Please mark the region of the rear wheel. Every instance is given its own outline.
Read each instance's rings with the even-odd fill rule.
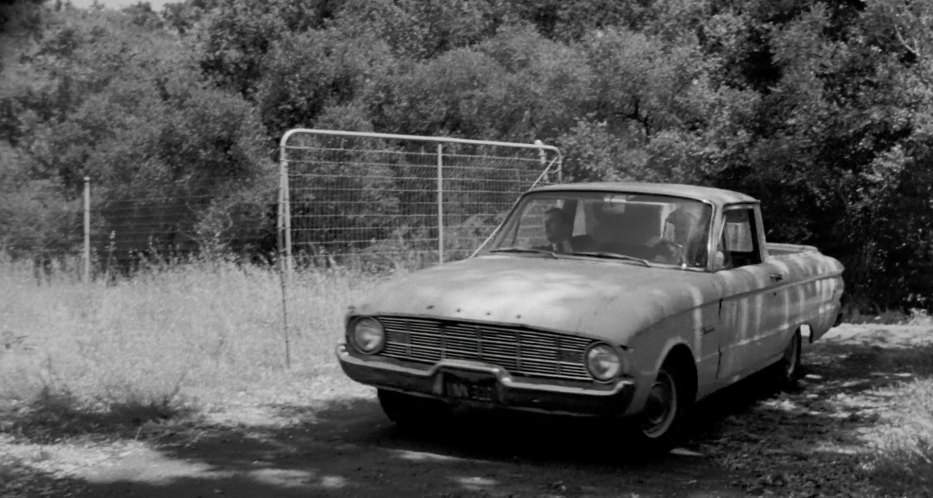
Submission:
[[[680,368],[668,361],[662,366],[649,390],[648,397],[637,426],[632,428],[636,442],[643,449],[653,453],[665,453],[675,445],[683,429],[689,410],[694,403],[688,375]]]
[[[441,421],[449,411],[446,405],[442,402],[435,400],[411,395],[394,391],[378,389],[378,398],[382,409],[389,419],[402,427],[411,429],[428,427]]]

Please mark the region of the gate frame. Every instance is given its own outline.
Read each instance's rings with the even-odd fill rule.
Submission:
[[[290,201],[287,152],[289,139],[295,134],[416,141],[437,144],[437,193],[438,215],[438,246],[439,262],[443,263],[444,246],[443,229],[443,144],[460,144],[538,150],[539,160],[544,169],[529,188],[536,186],[552,171],[557,174],[557,182],[562,183],[562,167],[563,157],[558,147],[546,145],[537,139],[533,144],[465,139],[448,137],[426,136],[298,128],[287,130],[279,142],[279,189],[277,215],[277,241],[282,300],[282,327],[285,350],[286,368],[290,369],[291,363],[288,311],[288,289],[291,283],[294,266],[292,251]],[[554,157],[549,164],[547,156],[547,151],[554,152]]]
[[[444,137],[395,134],[300,128],[295,128],[287,131],[281,138],[279,148],[280,177],[277,224],[279,256],[282,261],[283,283],[290,281],[294,268],[291,239],[291,225],[287,151],[289,139],[296,134],[414,141],[437,144],[438,251],[440,264],[444,263],[443,210],[443,144],[460,144],[537,150],[540,155],[540,161],[544,169],[529,188],[536,186],[552,171],[557,174],[557,182],[562,183],[562,153],[557,147],[543,144],[539,139],[530,144],[526,143],[490,141]],[[554,158],[548,164],[547,151],[555,153]]]

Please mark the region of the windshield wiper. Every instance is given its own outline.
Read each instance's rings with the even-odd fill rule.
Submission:
[[[647,267],[652,267],[653,265],[645,259],[635,257],[611,252],[574,252],[573,255],[586,256],[609,259],[614,259],[637,262],[642,264]]]
[[[555,258],[557,258],[557,256],[553,251],[545,249],[530,248],[512,247],[508,247],[506,248],[501,248],[490,250],[490,253],[534,253],[545,254]]]

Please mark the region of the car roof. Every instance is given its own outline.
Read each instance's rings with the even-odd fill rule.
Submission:
[[[757,203],[757,200],[747,195],[734,191],[710,187],[681,184],[630,182],[593,182],[589,183],[569,183],[550,185],[533,188],[529,192],[564,191],[585,191],[618,192],[665,195],[708,201],[714,204],[723,205],[738,203]]]

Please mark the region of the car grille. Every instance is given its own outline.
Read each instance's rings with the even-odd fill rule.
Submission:
[[[592,380],[584,364],[584,353],[593,340],[547,332],[491,325],[418,318],[379,316],[379,320],[385,329],[386,343],[380,355],[400,359],[425,363],[434,363],[443,359],[475,360],[503,367],[513,375],[578,380]]]

